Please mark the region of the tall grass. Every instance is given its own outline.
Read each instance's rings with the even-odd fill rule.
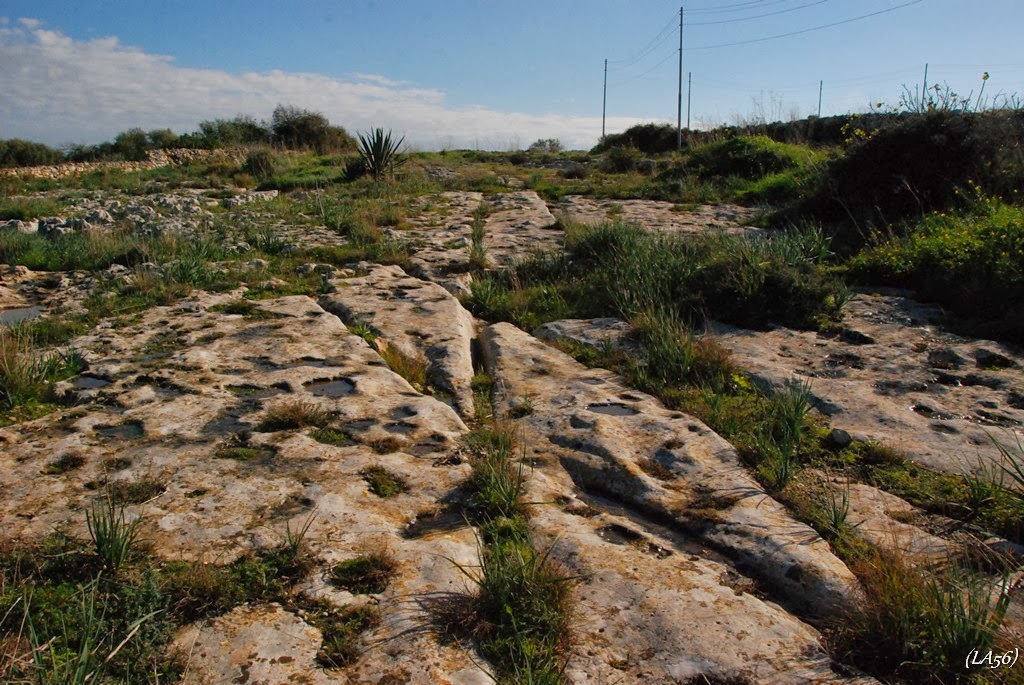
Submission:
[[[860,665],[880,677],[896,677],[905,682],[963,682],[971,679],[964,660],[976,649],[982,654],[995,647],[1010,601],[1008,575],[993,579],[962,562],[952,561],[945,570],[926,569],[913,565],[898,553],[875,550],[855,562],[852,567],[860,579],[866,596],[848,627],[846,647],[852,651]]]
[[[35,340],[30,326],[22,324],[13,326],[0,326],[0,410],[7,410],[21,406],[44,401],[51,383],[80,373],[86,366],[80,353],[74,350],[45,352]]]
[[[92,511],[86,513],[87,528],[95,552],[106,570],[115,574],[128,559],[137,540],[141,519],[137,518],[126,522],[123,504],[119,507],[109,495],[103,502],[94,503]]]
[[[709,317],[757,329],[771,322],[802,328],[814,327],[838,316],[847,293],[840,279],[824,269],[823,258],[827,253],[827,242],[816,228],[794,228],[767,238],[752,240],[741,236],[713,234],[685,238],[652,234],[627,224],[607,223],[591,227],[567,226],[566,248],[569,254],[569,278],[576,281],[594,315],[614,314],[624,318],[670,306],[682,319],[692,322]]]

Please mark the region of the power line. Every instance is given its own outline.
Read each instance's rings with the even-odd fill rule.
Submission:
[[[676,15],[663,27],[647,44],[631,57],[619,60],[610,59],[609,61],[612,65],[619,64],[619,67],[611,67],[620,69],[631,65],[639,61],[644,57],[655,49],[670,36],[673,35],[676,24]]]
[[[803,34],[850,23],[887,13],[923,2],[925,0],[913,0],[908,2],[889,8],[847,19],[804,29],[770,36],[721,44],[684,48],[688,51],[706,50],[750,44]]]
[[[791,0],[775,0],[771,2],[763,2],[759,0],[747,2],[713,8],[694,8],[686,9],[686,14],[708,14],[725,13],[741,11],[745,11],[749,9],[754,9],[753,5],[761,8],[773,5],[782,4]]]
[[[825,3],[830,0],[815,0],[817,1],[798,6],[753,16],[702,22],[690,22],[687,26],[701,26],[734,23],[778,15]]]
[[[628,84],[640,79],[654,71],[670,59],[674,58],[678,56],[678,50],[676,48],[653,66],[641,73],[631,77],[626,77],[622,80],[611,83],[610,85],[616,86]]]

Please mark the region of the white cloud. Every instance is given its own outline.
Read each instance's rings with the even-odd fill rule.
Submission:
[[[524,147],[537,138],[558,138],[568,147],[591,147],[601,133],[601,118],[496,111],[485,107],[457,108],[445,105],[445,93],[436,89],[418,87],[375,74],[353,74],[347,81],[317,74],[279,71],[234,74],[219,70],[179,67],[171,57],[151,54],[120,43],[116,37],[81,41],[42,27],[37,20],[21,18],[21,28],[0,29],[0,93],[0,138],[20,137],[52,144],[105,141],[127,128],[170,128],[180,133],[196,130],[200,121],[243,114],[267,118],[278,103],[291,104],[323,113],[333,122],[353,131],[382,126],[405,135],[408,143],[421,148],[470,147],[501,149]],[[617,117],[608,119],[608,130],[617,132],[636,122],[636,118]]]
[[[32,18],[19,18],[19,23],[23,26],[27,28],[32,29],[36,28],[41,25],[42,22],[40,20]],[[6,23],[6,17],[4,23]]]

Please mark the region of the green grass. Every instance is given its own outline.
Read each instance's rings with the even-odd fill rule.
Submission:
[[[94,550],[106,570],[115,574],[128,559],[138,538],[141,519],[135,518],[129,521],[125,519],[124,504],[116,505],[113,497],[108,497],[102,502],[94,502],[92,510],[86,514],[87,527]]]
[[[1024,310],[1019,303],[1024,302],[1024,207],[980,196],[964,211],[935,212],[912,224],[903,233],[894,233],[876,246],[866,249],[851,260],[850,269],[853,276],[862,283],[895,285],[916,289],[921,297],[935,301],[966,318],[977,332],[1024,342]]]
[[[514,457],[516,444],[515,429],[504,424],[478,427],[466,440],[474,454],[469,486],[473,496],[471,515],[480,527],[480,565],[476,568],[459,567],[476,587],[464,606],[447,617],[455,631],[463,630],[475,637],[482,653],[496,669],[498,683],[561,683],[569,644],[570,622],[570,596],[574,581],[550,557],[551,549],[541,553],[533,547],[523,498],[525,475],[523,462]]]
[[[34,409],[43,407],[47,404],[49,390],[53,382],[72,377],[84,370],[86,365],[82,355],[74,350],[46,352],[36,339],[32,325],[0,326],[0,410],[15,420],[19,415],[39,415]]]
[[[995,646],[1009,602],[1008,574],[994,581],[963,562],[953,562],[941,571],[914,566],[906,559],[891,552],[871,551],[852,564],[866,595],[845,632],[840,633],[839,649],[870,673],[891,682],[895,678],[896,682],[985,682],[986,675],[966,668],[965,659],[975,648],[983,654]],[[1012,676],[1009,671],[998,675]]]
[[[374,465],[361,470],[360,474],[371,492],[381,498],[388,498],[396,496],[406,491],[407,487],[401,478],[384,467],[379,465]]]
[[[332,584],[355,594],[378,594],[384,592],[396,573],[398,568],[397,562],[394,557],[385,551],[376,551],[339,562],[331,568],[329,578]]]
[[[61,215],[64,209],[61,204],[51,198],[23,197],[0,197],[0,221],[15,220],[28,221],[36,218]]]

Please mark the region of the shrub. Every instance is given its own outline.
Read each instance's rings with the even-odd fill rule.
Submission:
[[[42,144],[19,139],[0,140],[0,167],[15,167],[45,165],[51,165],[63,161],[63,155],[60,151]]]
[[[648,123],[636,125],[619,134],[610,134],[604,137],[592,152],[607,152],[618,147],[630,147],[635,148],[646,154],[656,154],[676,149],[678,141],[677,129],[669,124],[660,124]]]
[[[116,155],[123,159],[133,161],[142,161],[146,159],[149,147],[147,135],[141,128],[132,128],[117,135],[113,143],[113,150]]]
[[[528,149],[528,153],[552,153],[556,154],[562,151],[563,147],[560,141],[554,138],[550,138],[548,139],[539,139],[530,145]]]
[[[611,173],[626,173],[635,171],[640,160],[641,156],[641,151],[634,147],[620,146],[610,148],[606,153],[601,164],[602,169]]]
[[[958,202],[956,191],[973,180],[986,192],[1000,196],[1008,196],[1024,189],[1024,157],[1019,152],[1024,135],[1024,111],[1002,111],[977,114],[943,111],[899,117],[897,124],[881,129],[875,134],[851,145],[847,153],[829,166],[822,188],[797,209],[801,213],[832,221],[852,220],[856,223],[888,224],[953,207]],[[856,247],[863,243],[864,236],[854,230],[843,234],[844,242]]]
[[[353,140],[343,128],[330,125],[328,119],[322,114],[288,105],[281,104],[276,107],[271,118],[270,129],[275,142],[290,149],[313,149],[319,154],[343,151],[355,147]]]
[[[221,119],[209,120],[200,122],[197,137],[207,148],[218,148],[265,143],[270,142],[270,131],[250,116],[239,115],[232,119]]]
[[[771,174],[806,165],[818,158],[818,154],[808,148],[776,142],[764,136],[736,136],[720,142],[708,144],[694,150],[689,162],[704,175],[723,176],[733,176],[750,180],[760,179]]]
[[[865,250],[850,261],[852,275],[862,282],[891,284],[916,289],[922,297],[938,302],[971,321],[964,325],[977,334],[1020,341],[1024,340],[1024,209],[990,198],[982,197],[972,202],[971,210],[961,214],[940,212],[931,213],[910,227],[907,235],[891,237],[881,244]]]
[[[258,181],[262,182],[267,180],[273,176],[275,172],[275,160],[273,155],[269,150],[263,149],[258,149],[249,152],[242,166],[242,171],[250,175]]]

